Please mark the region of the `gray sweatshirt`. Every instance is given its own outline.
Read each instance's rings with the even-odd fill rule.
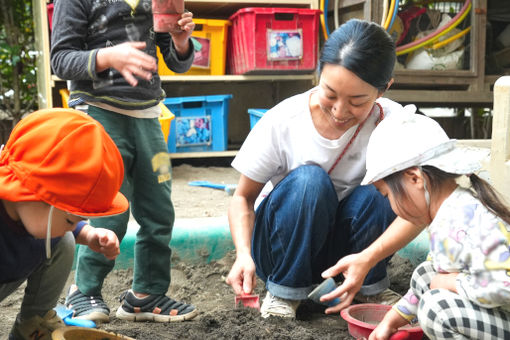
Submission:
[[[146,42],[146,53],[156,58],[156,44],[159,48],[167,66],[176,73],[186,72],[191,66],[194,56],[193,46],[190,39],[190,54],[181,60],[177,54],[170,35],[166,33],[154,33],[151,0],[128,1],[122,0],[55,0],[51,40],[51,65],[54,73],[61,79],[71,80],[69,106],[73,107],[84,102],[102,102],[118,108],[132,110],[145,109],[157,105],[166,95],[162,88],[159,74],[155,73],[150,81],[138,78],[138,86],[132,87],[116,69],[109,69],[99,73],[96,72],[96,57],[98,49],[115,45],[130,41],[139,41]]]

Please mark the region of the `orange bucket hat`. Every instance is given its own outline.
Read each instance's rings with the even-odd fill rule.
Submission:
[[[123,179],[124,171],[121,155],[113,141],[98,122],[78,110],[53,108],[40,110],[30,114],[16,125],[0,154],[0,199],[12,201],[43,201],[59,209],[78,216],[95,217],[119,214],[127,210],[129,201],[119,192]]]

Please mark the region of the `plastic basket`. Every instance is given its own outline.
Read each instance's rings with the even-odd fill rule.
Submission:
[[[268,109],[262,109],[254,108],[250,108],[249,110],[248,108],[248,113],[250,116],[250,129],[254,129],[253,128],[255,125],[264,114],[264,113],[268,111]]]
[[[62,107],[65,108],[69,108],[68,104],[69,96],[69,90],[67,89],[60,89],[59,92],[61,96],[62,103]]]
[[[224,75],[226,66],[227,39],[228,27],[231,23],[227,20],[205,19],[194,19],[195,28],[192,34],[195,51],[195,58],[192,67],[186,72],[181,75]],[[174,75],[176,74],[167,67],[158,48],[157,52],[158,58],[158,71],[160,75]]]
[[[175,116],[175,121],[171,126],[168,141],[168,149],[170,153],[181,152],[224,151],[227,149],[227,139],[229,102],[233,95],[210,95],[208,96],[178,97],[166,98],[163,102]]]
[[[318,39],[318,27],[320,10],[295,8],[260,8],[244,8],[239,10],[228,19],[232,22],[231,32],[229,40],[229,72],[233,74],[259,73],[304,72],[314,71],[317,63]]]
[[[168,107],[161,102],[159,105],[162,111],[159,118],[159,121],[161,125],[161,129],[163,133],[165,140],[165,142],[168,142],[168,138],[170,131],[171,123],[175,116],[168,108]]]
[[[162,112],[159,117],[159,121],[161,125],[161,129],[165,138],[165,142],[167,143],[171,124],[171,122],[176,116],[162,103],[159,104]],[[62,108],[69,108],[68,104],[69,94],[68,89],[60,89],[59,92],[61,96],[62,100]]]
[[[47,10],[48,23],[50,31],[52,30],[52,24],[54,8],[54,4],[52,3],[46,4]]]

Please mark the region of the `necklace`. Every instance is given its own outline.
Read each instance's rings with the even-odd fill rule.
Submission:
[[[355,139],[362,128],[364,124],[368,119],[370,117],[370,113],[358,126],[355,132],[334,163],[331,167],[328,172],[328,176],[333,171],[336,166],[343,157]],[[375,124],[376,126],[384,117],[384,113],[382,107],[379,103],[375,102],[379,109],[379,117]]]

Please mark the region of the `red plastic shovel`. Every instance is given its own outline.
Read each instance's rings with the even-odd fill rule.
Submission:
[[[260,310],[259,295],[253,294],[244,294],[243,292],[243,294],[235,296],[235,308],[238,308],[239,303],[241,302],[244,307],[253,308]]]

